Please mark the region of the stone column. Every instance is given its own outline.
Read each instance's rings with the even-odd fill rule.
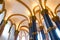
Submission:
[[[53,24],[51,20],[48,15],[49,14],[47,9],[44,9],[42,12],[43,17],[45,21],[46,26],[48,30],[48,32],[51,38],[51,40],[60,40],[60,39],[57,35],[55,29],[56,29]]]
[[[55,16],[54,18],[53,16],[53,20],[57,26],[57,27],[60,31],[60,21],[58,16]]]
[[[17,30],[15,30],[14,39],[15,40],[17,40],[18,35],[19,31]]]
[[[31,28],[30,26],[29,30],[30,40],[38,40],[37,36],[37,32],[36,23],[36,17],[34,16],[33,15],[31,20],[32,20]]]

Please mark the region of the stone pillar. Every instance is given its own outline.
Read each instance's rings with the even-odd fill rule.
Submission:
[[[60,31],[60,21],[58,16],[55,16],[54,18],[53,16],[53,20],[57,26],[57,27]]]
[[[48,15],[48,10],[46,9],[45,8],[42,12],[43,17],[45,21],[46,26],[48,30],[48,32],[51,38],[51,40],[60,40],[60,39],[57,35],[55,29],[57,28],[54,27],[52,22]]]
[[[19,31],[17,30],[15,30],[14,39],[15,40],[17,40],[18,35]]]
[[[45,26],[40,26],[40,31],[42,35],[43,40],[46,40],[45,34],[43,29],[44,27]]]
[[[32,20],[31,28],[30,26],[29,30],[30,40],[38,40],[37,36],[37,32],[36,23],[36,17],[34,16],[33,15],[31,20]]]

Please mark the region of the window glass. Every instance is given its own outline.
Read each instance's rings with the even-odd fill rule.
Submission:
[[[0,25],[4,17],[5,13],[6,12],[2,12],[0,15]]]
[[[3,4],[0,4],[0,12],[2,10],[3,6]]]
[[[8,38],[9,33],[8,32],[11,25],[10,21],[9,20],[7,24],[6,24],[3,32],[0,39],[5,40],[9,39]]]

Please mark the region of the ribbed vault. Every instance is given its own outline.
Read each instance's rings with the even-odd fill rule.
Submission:
[[[40,28],[41,28],[44,30],[45,34],[47,29],[46,28],[41,26],[41,27],[39,26],[42,25],[44,23],[44,19],[42,15],[41,16],[41,11],[42,9],[40,4],[38,0],[4,0],[3,5],[4,3],[2,10],[0,10],[0,14],[2,14],[2,12],[6,13],[2,15],[4,15],[3,18],[2,24],[3,23],[1,26],[4,25],[9,21],[11,22],[11,27],[13,24],[15,28],[15,32],[17,33],[17,37],[19,35],[21,31],[26,31],[24,32],[27,36],[26,32],[29,33],[29,29],[32,23],[32,19],[31,21],[33,15],[34,16],[36,17],[36,23],[38,32],[40,32]],[[55,15],[56,17],[56,13],[57,15],[59,11],[60,13],[60,0],[47,0],[46,3],[46,9],[48,9],[49,14],[48,14],[51,19],[52,20]],[[42,6],[44,7],[44,1],[45,0],[42,0],[42,4],[43,4]],[[12,27],[9,28],[11,29]],[[17,30],[18,32],[16,32]],[[0,34],[1,36],[1,32]],[[2,20],[2,19],[1,18],[1,20]],[[45,27],[45,24],[44,25]],[[10,31],[10,30],[9,29],[9,31]],[[15,36],[16,36],[16,35],[15,34]]]

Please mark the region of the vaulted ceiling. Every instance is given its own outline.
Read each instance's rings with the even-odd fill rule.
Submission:
[[[33,13],[33,10],[35,6],[39,5],[39,3],[38,0],[19,0],[18,2],[17,0],[5,0],[5,8],[7,10],[6,16],[5,16],[5,20],[9,19],[8,20],[10,19],[14,23],[16,24],[16,27],[18,27],[19,24],[21,21],[26,20],[27,21],[20,25],[27,25],[28,26],[27,24],[28,24],[29,17],[31,15],[31,13]],[[60,0],[47,0],[47,3],[46,4],[52,10],[53,13],[57,5],[60,4]],[[45,0],[42,0],[42,2]],[[38,14],[37,14],[37,17],[38,17]],[[26,5],[28,6],[26,7]],[[38,11],[38,8],[37,8]],[[38,19],[40,19],[38,18]],[[23,16],[24,15],[24,16]],[[26,19],[27,19],[27,20]]]

